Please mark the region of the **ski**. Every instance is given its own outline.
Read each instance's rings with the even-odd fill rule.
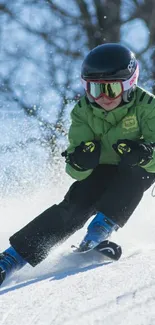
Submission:
[[[97,246],[93,249],[100,253],[109,258],[110,259],[114,260],[115,261],[119,260],[122,254],[122,250],[121,246],[115,243],[116,242],[108,241],[109,240],[101,242],[98,246]]]
[[[84,247],[83,245],[81,250],[81,247],[77,247],[73,245],[72,244],[72,248],[75,248],[74,252],[85,254],[91,251],[95,251],[101,254],[105,257],[111,260],[115,261],[119,260],[122,254],[122,250],[121,246],[117,244],[114,242],[108,240],[104,240],[106,241],[103,241],[99,244],[96,246],[92,248],[89,247],[89,243],[87,243]]]
[[[0,270],[0,286],[2,284],[5,279],[5,273],[1,268]]]

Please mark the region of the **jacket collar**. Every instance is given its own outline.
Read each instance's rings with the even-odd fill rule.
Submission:
[[[108,122],[113,125],[115,125],[120,121],[127,115],[128,111],[133,105],[135,101],[136,97],[136,94],[134,94],[134,96],[132,100],[128,103],[121,106],[109,112],[99,107],[98,107],[92,103],[90,103],[91,107],[93,110],[93,114],[98,117],[102,119],[107,121]]]

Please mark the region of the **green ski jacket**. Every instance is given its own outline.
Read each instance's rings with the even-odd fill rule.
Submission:
[[[82,141],[86,142],[95,139],[101,141],[101,147],[100,164],[118,164],[120,160],[119,156],[112,147],[119,139],[125,139],[138,140],[142,138],[144,139],[146,143],[155,142],[155,97],[154,95],[139,87],[137,87],[132,101],[109,112],[89,102],[86,96],[83,96],[73,109],[71,113],[72,122],[70,128],[68,137],[70,145],[67,150],[69,153],[74,151],[75,147],[79,145]],[[92,173],[92,169],[85,171],[77,171],[67,163],[66,166],[66,171],[73,179],[80,180],[87,178]],[[142,167],[146,169],[149,172],[155,173],[155,151],[154,153],[154,158],[146,165]]]

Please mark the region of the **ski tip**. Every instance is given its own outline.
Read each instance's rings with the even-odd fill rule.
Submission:
[[[109,241],[103,241],[105,242],[101,242],[95,249],[102,254],[107,257],[114,261],[115,261],[119,260],[122,254],[122,247],[119,245],[113,242]]]

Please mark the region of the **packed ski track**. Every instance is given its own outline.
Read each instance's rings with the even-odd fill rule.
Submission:
[[[114,234],[111,239],[122,246],[123,252],[121,259],[117,262],[111,263],[104,263],[103,258],[97,253],[92,252],[83,255],[72,253],[71,244],[77,245],[84,236],[87,225],[58,246],[52,249],[47,259],[35,268],[28,265],[14,275],[0,287],[0,325],[74,325],[98,325],[102,324],[111,325],[155,325],[155,214],[154,210],[155,200],[151,195],[151,190],[149,190],[125,227]],[[72,181],[65,173],[64,163],[59,156],[55,164],[48,164],[49,151],[32,144],[23,150],[4,152],[0,154],[1,173],[0,180],[0,218],[1,222],[0,233],[0,252],[9,246],[9,237],[42,211],[51,205],[60,202]],[[22,134],[23,140],[31,134],[27,119],[25,124],[21,123],[22,133],[17,131],[17,122],[12,136],[13,140],[16,134]],[[5,120],[3,134],[0,140],[0,146],[4,145],[3,140],[8,141],[9,145],[11,140],[7,138],[8,128]],[[36,128],[32,126],[32,132],[36,132]],[[26,125],[26,132],[23,126]]]

